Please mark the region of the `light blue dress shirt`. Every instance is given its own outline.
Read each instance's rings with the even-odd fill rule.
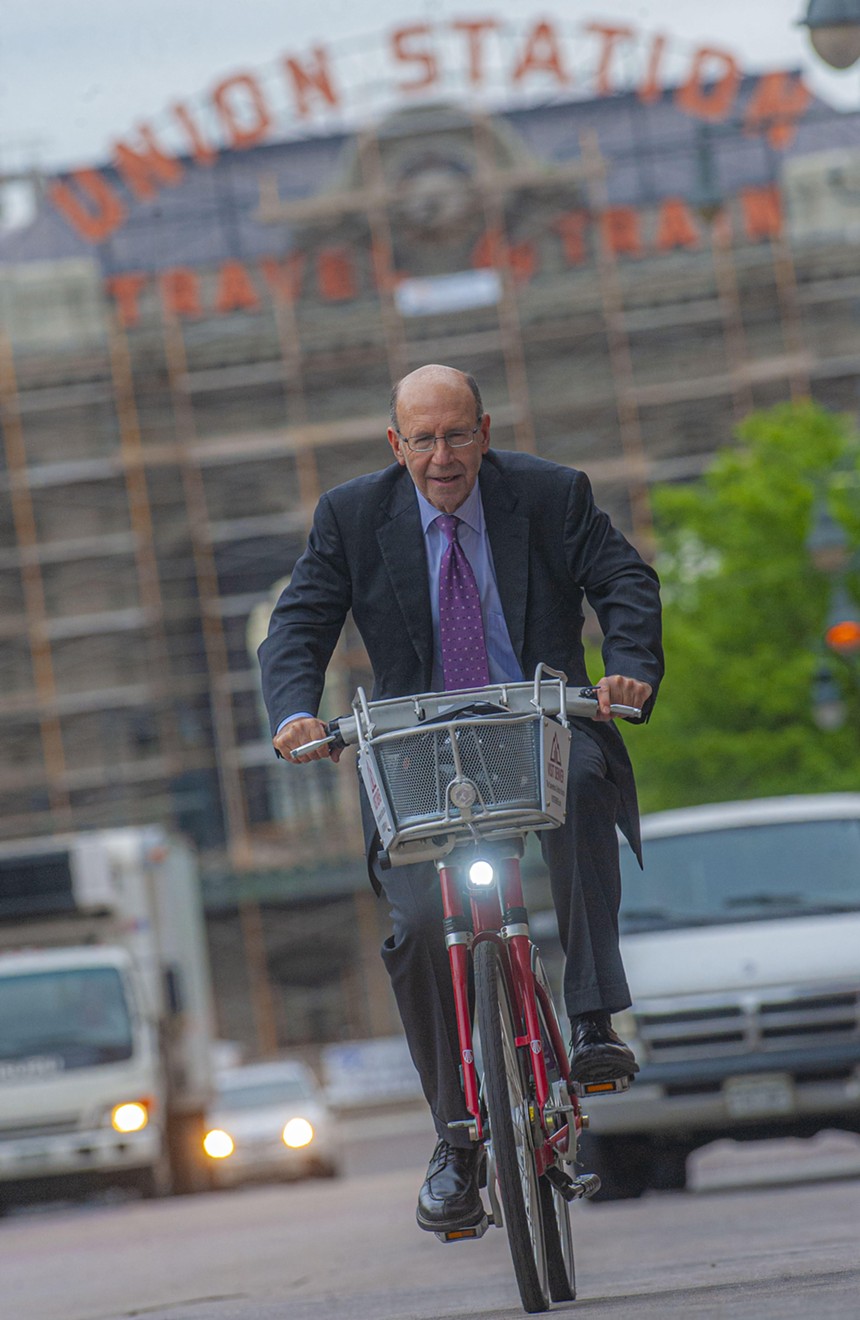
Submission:
[[[523,681],[523,673],[514,653],[500,600],[478,482],[454,516],[461,520],[458,530],[458,540],[473,569],[480,596],[491,683]],[[431,691],[444,691],[440,641],[439,572],[442,558],[448,540],[435,521],[441,513],[415,488],[425,541],[434,645]],[[293,719],[311,716],[306,712],[297,712],[281,722],[277,732]]]

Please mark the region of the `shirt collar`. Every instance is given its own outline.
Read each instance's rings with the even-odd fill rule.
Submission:
[[[466,524],[479,535],[483,535],[485,524],[479,485],[477,480],[472,490],[464,502],[455,512],[454,516]],[[429,528],[440,515],[440,511],[430,504],[415,486],[423,532],[426,535]]]

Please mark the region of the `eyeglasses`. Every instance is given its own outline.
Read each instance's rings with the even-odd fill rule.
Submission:
[[[405,437],[398,430],[397,434],[410,451],[418,453],[428,453],[434,450],[438,439],[442,438],[448,446],[453,449],[467,446],[471,444],[480,428],[480,423],[471,430],[455,430],[447,432],[441,437],[424,433],[413,437]]]

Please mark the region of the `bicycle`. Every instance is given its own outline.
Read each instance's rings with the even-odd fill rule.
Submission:
[[[533,681],[370,702],[359,687],[351,715],[331,722],[324,738],[294,750],[296,756],[321,746],[358,744],[359,768],[380,836],[382,869],[410,862],[434,861],[439,875],[460,1048],[463,1093],[469,1118],[458,1125],[487,1150],[486,1190],[490,1204],[477,1224],[435,1234],[445,1243],[481,1238],[489,1226],[505,1227],[522,1304],[527,1313],[539,1312],[576,1296],[574,1253],[568,1207],[576,1199],[593,1196],[601,1185],[596,1174],[573,1172],[584,1118],[578,1101],[585,1096],[628,1089],[629,1079],[598,1083],[571,1083],[566,1047],[539,951],[531,940],[519,866],[526,833],[556,827],[565,821],[570,715],[592,717],[598,708],[591,687],[569,693],[564,674],[539,664]],[[470,961],[482,1067],[479,1081],[470,999]],[[613,704],[613,715],[639,716],[637,708]]]

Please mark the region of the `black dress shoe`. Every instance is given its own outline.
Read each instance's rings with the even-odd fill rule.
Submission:
[[[479,1175],[484,1161],[484,1152],[481,1146],[454,1147],[444,1140],[439,1140],[430,1161],[426,1178],[420,1190],[416,1217],[420,1227],[429,1231],[438,1231],[469,1227],[479,1222],[485,1213],[479,1192]]]
[[[633,1075],[639,1070],[632,1051],[612,1029],[610,1014],[601,1010],[577,1016],[571,1020],[572,1030],[571,1077],[574,1081],[596,1083],[615,1080]]]

